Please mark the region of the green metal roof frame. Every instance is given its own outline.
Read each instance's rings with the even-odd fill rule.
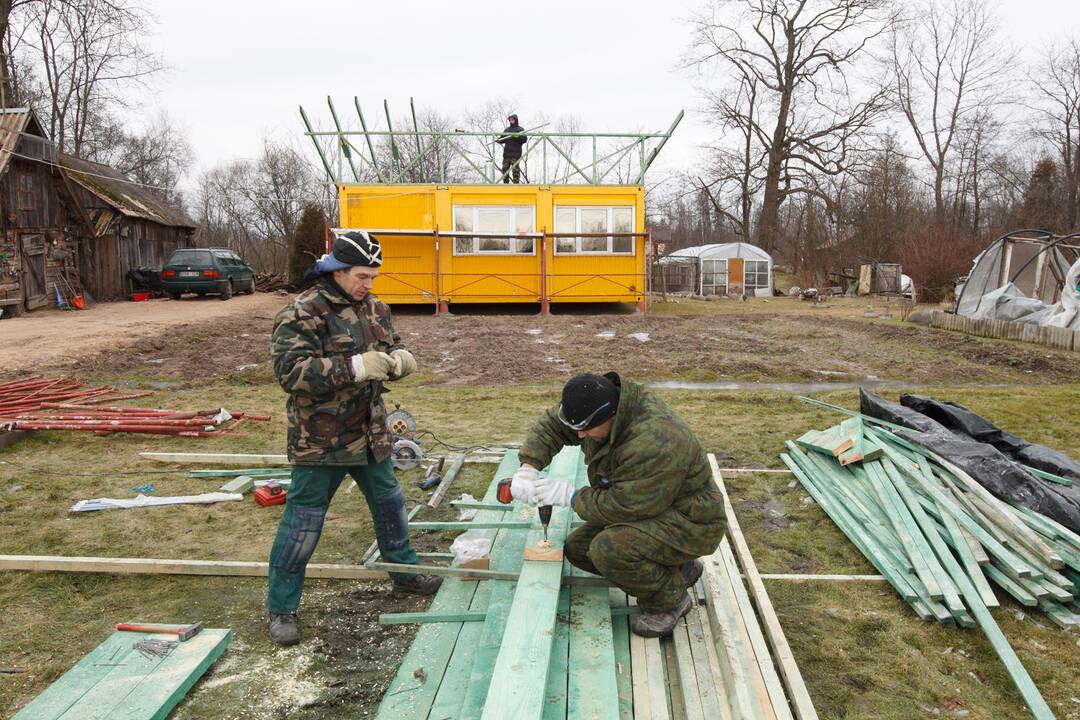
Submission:
[[[534,173],[534,184],[643,185],[646,173],[685,115],[681,109],[667,131],[651,133],[538,132],[534,129],[520,133],[451,131],[441,132],[420,130],[416,118],[415,107],[410,97],[412,130],[393,130],[388,102],[384,100],[387,131],[370,129],[357,97],[354,102],[360,126],[359,130],[344,130],[332,100],[329,96],[327,101],[334,130],[315,130],[304,108],[300,106],[300,115],[329,180],[337,184],[415,184],[419,183],[496,184],[504,182],[511,169],[502,170],[496,139],[520,134],[529,137],[521,162],[527,169],[530,159],[540,164],[540,173]],[[638,160],[635,175],[619,177],[619,183],[608,180],[618,169],[633,167],[628,159],[636,149]],[[467,174],[452,178],[447,175],[447,168],[454,158],[464,161],[458,168]],[[409,143],[415,143],[415,153],[409,158]],[[379,141],[385,152],[377,153],[375,141]],[[358,146],[362,137],[367,151]]]

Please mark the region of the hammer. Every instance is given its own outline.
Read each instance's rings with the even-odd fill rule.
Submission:
[[[116,631],[129,631],[134,632],[176,634],[180,642],[186,641],[200,632],[203,628],[202,622],[198,622],[193,624],[178,625],[137,623],[121,623],[116,625]]]

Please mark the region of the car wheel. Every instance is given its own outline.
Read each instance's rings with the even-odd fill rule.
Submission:
[[[246,292],[249,296],[255,294],[256,290],[256,285],[255,278],[251,277],[248,282]]]
[[[179,292],[171,292],[170,291],[169,296],[172,300],[180,300],[181,298],[181,293]]]
[[[233,294],[233,289],[231,281],[225,281],[222,286],[220,293],[220,299],[224,301],[232,298]]]

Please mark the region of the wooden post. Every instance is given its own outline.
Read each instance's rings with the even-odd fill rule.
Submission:
[[[540,259],[540,293],[541,315],[548,316],[550,312],[547,283],[547,237],[545,228],[541,232],[539,247]]]

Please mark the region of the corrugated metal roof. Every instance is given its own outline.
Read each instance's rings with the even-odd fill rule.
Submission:
[[[110,166],[79,159],[61,152],[60,163],[68,177],[126,216],[146,219],[167,226],[195,228],[196,224],[181,211],[171,207],[141,185],[132,181]]]
[[[27,108],[11,108],[7,109],[0,109],[0,176],[5,172],[18,143],[20,136],[28,126],[33,115],[32,111]]]

